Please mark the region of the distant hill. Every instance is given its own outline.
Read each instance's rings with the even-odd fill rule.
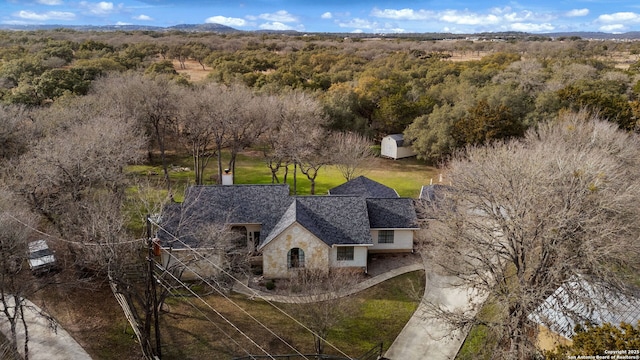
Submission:
[[[376,37],[399,38],[415,38],[435,40],[472,38],[513,40],[514,39],[541,39],[574,38],[604,40],[640,40],[640,32],[636,31],[618,34],[599,32],[568,32],[546,33],[502,32],[487,32],[471,34],[431,33],[399,33],[379,34],[361,33],[357,34],[351,33],[315,33],[321,35],[328,35],[364,38]],[[166,27],[139,25],[103,25],[99,26],[93,25],[12,25],[0,24],[0,30],[29,31],[65,29],[76,31],[150,31],[167,32],[171,31],[224,33],[245,32],[225,25],[214,23],[204,24],[182,24]],[[273,30],[255,30],[254,33],[264,33],[298,35],[302,33],[292,30],[283,31]]]
[[[172,31],[199,32],[211,32],[222,33],[239,32],[241,31],[224,25],[212,23],[213,24],[183,24],[167,27],[139,25],[103,25],[99,26],[91,25],[4,25],[0,24],[0,30],[30,31],[45,30],[65,29],[77,31],[137,31],[157,31],[161,32]]]
[[[574,32],[552,33],[544,34],[544,35],[555,38],[562,37],[572,37],[577,36],[583,39],[599,39],[604,40],[611,39],[640,39],[640,32],[634,31],[635,32],[630,32],[618,34],[605,33],[601,32]]]

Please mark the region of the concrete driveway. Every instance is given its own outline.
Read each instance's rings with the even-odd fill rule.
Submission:
[[[65,330],[58,326],[53,327],[41,314],[43,310],[26,299],[25,314],[25,318],[29,335],[29,360],[66,360],[70,359],[79,360],[91,360],[90,356]],[[18,349],[20,354],[24,356],[24,330],[20,323],[18,326]],[[0,315],[0,330],[8,337],[10,330],[9,323],[2,312]],[[0,305],[0,311],[4,310]]]
[[[414,314],[384,356],[392,360],[419,360],[423,359],[436,360],[447,360],[454,359],[462,345],[469,329],[462,330],[453,330],[444,321],[434,317],[429,311],[430,306],[427,304],[440,305],[449,310],[460,310],[466,313],[477,311],[477,306],[472,305],[470,299],[477,303],[485,300],[471,289],[456,285],[456,278],[439,274],[429,265],[425,264],[426,285],[423,299]]]

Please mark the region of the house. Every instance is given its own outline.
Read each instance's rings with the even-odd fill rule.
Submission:
[[[367,260],[367,248],[373,245],[367,213],[366,203],[362,198],[353,196],[311,196],[309,197],[296,197],[278,223],[258,249],[263,254],[263,273],[265,277],[280,278],[288,277],[290,270],[305,268],[317,270],[327,270],[331,268],[359,268],[366,272]]]
[[[550,329],[553,333],[558,334],[567,339],[573,338],[575,325],[589,323],[595,325],[600,325],[607,323],[618,326],[622,322],[630,324],[637,324],[640,319],[640,297],[614,296],[599,285],[595,285],[582,278],[576,276],[563,284],[530,314],[529,318],[540,325]]]
[[[366,272],[369,253],[413,252],[413,235],[418,228],[416,215],[412,199],[400,198],[394,190],[366,178],[359,178],[330,190],[330,195],[314,196],[290,196],[288,185],[234,185],[196,186],[188,188],[183,204],[174,204],[163,211],[157,236],[163,249],[171,251],[172,256],[182,253],[188,258],[192,247],[204,252],[211,251],[211,256],[195,269],[204,273],[215,273],[215,269],[206,269],[206,263],[219,263],[223,260],[216,253],[216,244],[206,243],[207,229],[214,229],[221,224],[239,234],[248,251],[261,258],[263,275],[267,278],[287,278],[300,269],[328,270],[332,268],[350,268]],[[162,263],[169,267],[169,255],[165,250]],[[355,189],[357,193],[347,194]]]
[[[413,150],[408,143],[405,142],[403,134],[392,134],[384,137],[381,141],[381,156],[384,157],[390,158],[395,160],[398,159],[415,156],[416,154]]]

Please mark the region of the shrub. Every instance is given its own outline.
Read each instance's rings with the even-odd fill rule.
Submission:
[[[269,280],[265,285],[267,290],[271,290],[275,289],[276,286],[275,281],[271,280]]]

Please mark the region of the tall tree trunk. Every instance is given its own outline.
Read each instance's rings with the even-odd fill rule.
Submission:
[[[297,162],[294,161],[294,165],[293,180],[293,189],[294,195],[297,195]]]
[[[158,142],[161,158],[164,176],[165,181],[169,195],[173,198],[171,184],[169,175],[168,170],[168,165],[166,159],[164,139],[161,135],[160,124],[154,124],[156,134],[156,138]]]
[[[217,152],[217,159],[218,171],[216,184],[220,184],[222,183],[222,162],[221,145],[219,142],[216,146]]]
[[[22,300],[21,299],[18,305],[18,303],[16,304],[17,308],[16,310],[19,309],[21,319],[25,334],[24,337],[24,358],[25,360],[29,360],[29,349],[28,345],[29,341],[29,335],[28,328],[24,315],[24,305]]]

